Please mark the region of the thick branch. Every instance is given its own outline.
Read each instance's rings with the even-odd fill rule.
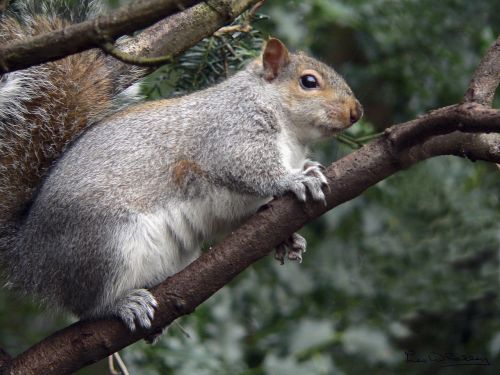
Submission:
[[[482,135],[459,132],[469,129],[456,124],[454,130],[449,124],[445,126],[451,134],[443,135],[438,123],[431,120],[443,120],[441,111],[435,111],[429,115],[406,124],[396,126],[383,137],[334,163],[325,171],[332,191],[327,194],[327,205],[312,203],[302,204],[289,195],[270,203],[269,208],[258,213],[218,245],[207,252],[185,269],[152,290],[160,304],[154,321],[153,330],[159,330],[180,316],[193,312],[195,308],[254,262],[263,257],[292,233],[310,221],[336,206],[359,195],[368,188],[392,174],[417,162],[436,155],[450,154],[492,161],[500,161],[500,138],[497,134],[487,135],[488,143],[481,139]],[[146,336],[148,332],[137,332],[131,335],[120,322],[112,320],[101,320],[92,322],[79,322],[47,338],[13,360],[11,374],[65,374],[101,359]],[[401,148],[402,142],[397,138],[406,136],[405,128],[423,127],[432,124],[437,136],[429,136],[427,140],[407,148]],[[489,129],[491,118],[483,122],[475,121],[473,113],[469,113],[469,120],[474,127]],[[477,112],[481,118],[482,106]],[[496,112],[496,122],[500,115]]]
[[[483,58],[474,73],[464,98],[465,102],[475,102],[487,106],[491,106],[496,89],[500,83],[500,36],[499,36]]]
[[[64,29],[44,34],[25,40],[14,42],[0,48],[0,74],[25,68],[45,62],[55,60],[65,56],[98,46],[107,39],[115,39],[125,34],[130,33],[150,25],[180,10],[199,2],[195,0],[144,0],[132,2],[109,14],[100,16],[95,19],[72,25]]]

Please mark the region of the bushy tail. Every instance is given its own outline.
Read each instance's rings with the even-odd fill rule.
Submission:
[[[67,146],[78,134],[111,111],[115,104],[116,83],[120,78],[114,76],[112,66],[107,57],[97,50],[91,50],[56,61],[3,75],[0,79],[0,232],[6,233],[12,229],[11,225],[18,221],[30,203],[37,188],[46,172]],[[96,3],[91,1],[80,2],[80,7],[84,12],[70,12],[64,7],[65,1],[57,0],[47,2],[19,0],[15,2],[16,9],[9,14],[4,15],[0,21],[0,45],[64,27],[86,12],[96,10]],[[61,19],[61,13],[67,17]]]

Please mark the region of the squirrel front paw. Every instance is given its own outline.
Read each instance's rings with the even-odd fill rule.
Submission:
[[[289,188],[297,197],[300,201],[305,202],[306,200],[306,192],[309,191],[313,200],[317,201],[321,201],[326,205],[325,195],[322,189],[324,187],[328,187],[328,182],[322,171],[325,169],[320,163],[308,160],[306,160],[301,171],[294,173],[291,177]]]
[[[319,171],[324,171],[326,168],[320,163],[312,160],[306,159],[304,162],[302,169],[305,171],[309,168],[312,167],[316,167],[321,170]]]
[[[307,243],[306,239],[297,233],[293,233],[289,238],[278,246],[275,251],[275,259],[279,261],[283,266],[285,257],[288,253],[288,259],[294,261],[302,262],[302,254],[306,251]]]
[[[158,305],[157,301],[149,291],[145,289],[134,289],[127,293],[125,296],[118,300],[113,309],[112,313],[120,318],[130,331],[135,331],[136,327],[136,324],[142,328],[149,329],[151,326],[154,315],[155,309]]]

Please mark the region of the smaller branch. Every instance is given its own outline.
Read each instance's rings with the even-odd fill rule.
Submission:
[[[492,109],[483,105],[471,102],[462,104],[454,105],[438,109],[416,119],[400,125],[389,128],[386,131],[390,141],[394,142],[396,150],[400,150],[405,149],[422,142],[431,136],[444,135],[452,132],[456,130],[467,133],[483,133],[500,132],[500,110]]]
[[[134,56],[120,50],[114,43],[108,42],[103,42],[100,47],[105,53],[122,62],[128,64],[145,67],[156,67],[173,61],[172,55],[168,55],[157,57],[146,57]]]
[[[214,37],[215,36],[219,37],[225,34],[239,32],[243,33],[247,33],[253,30],[252,26],[248,24],[238,24],[236,25],[232,25],[224,27],[223,27],[214,33]]]
[[[336,140],[341,143],[344,144],[352,149],[358,149],[364,145],[356,139],[346,134],[339,134],[335,136]]]
[[[114,354],[108,356],[108,370],[110,374],[111,375],[121,375],[119,371],[116,370],[114,363]]]
[[[249,22],[251,22],[260,8],[264,5],[266,0],[261,0],[252,7],[249,11],[247,16],[249,19],[248,23]]]
[[[430,138],[421,144],[415,145],[404,152],[401,156],[401,165],[413,165],[418,161],[441,155],[452,155],[468,159],[472,161],[479,160],[496,163],[500,163],[500,134],[469,134],[456,131],[450,134],[435,136]]]
[[[364,136],[359,137],[355,138],[357,142],[364,143],[368,142],[380,137],[385,133],[383,132],[377,132],[379,133],[375,133]]]
[[[264,4],[266,0],[262,0],[258,2],[250,9],[245,17],[245,20],[240,24],[223,27],[214,33],[214,36],[220,37],[224,34],[238,32],[247,33],[253,30],[253,28],[251,24],[257,12]]]
[[[109,356],[108,359],[108,367],[110,374],[111,375],[130,375],[130,374],[126,366],[119,353],[120,352],[115,352],[115,353]],[[115,365],[115,359],[119,369],[120,370],[116,370],[114,363]]]
[[[500,82],[500,35],[487,52],[480,62],[474,73],[464,97],[464,102],[475,102],[487,106],[491,106],[495,92]]]

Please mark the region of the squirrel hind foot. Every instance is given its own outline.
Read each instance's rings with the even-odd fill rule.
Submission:
[[[143,329],[147,329],[151,328],[155,310],[158,304],[154,296],[147,289],[135,289],[130,291],[124,296],[118,300],[112,309],[111,315],[118,316],[131,332],[135,331],[136,327],[138,326]]]
[[[286,257],[291,261],[296,261],[302,264],[302,255],[306,252],[307,244],[306,239],[297,233],[293,233],[289,238],[278,246],[275,251],[275,259],[279,261],[282,266]]]

